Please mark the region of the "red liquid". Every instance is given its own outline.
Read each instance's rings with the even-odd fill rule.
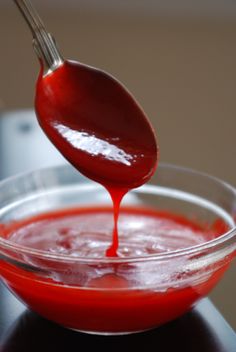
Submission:
[[[141,331],[160,325],[181,315],[203,296],[207,294],[218,281],[228,266],[223,263],[218,267],[206,269],[200,273],[188,273],[177,270],[184,265],[184,257],[162,263],[153,261],[142,263],[135,262],[86,263],[82,261],[69,263],[44,259],[28,255],[23,255],[23,262],[32,266],[43,268],[41,273],[27,271],[16,267],[6,262],[1,263],[0,272],[4,279],[13,291],[36,312],[64,326],[79,330],[116,333],[121,332]],[[15,243],[56,254],[60,253],[68,255],[72,258],[103,258],[109,244],[113,225],[112,208],[86,208],[46,214],[14,224],[5,229],[5,236]],[[211,231],[206,232],[199,226],[183,218],[146,209],[124,208],[121,212],[119,226],[120,244],[118,252],[119,257],[126,258],[147,256],[199,244],[213,238],[216,234]]]
[[[35,106],[39,122],[43,130],[67,160],[86,176],[108,188],[131,189],[145,183],[154,172],[157,162],[157,144],[153,130],[144,113],[132,97],[120,83],[103,72],[81,64],[67,61],[51,74],[45,77],[40,74],[37,84]]]
[[[114,206],[114,233],[112,245],[107,252],[107,256],[116,256],[118,247],[117,221],[119,213],[119,206],[123,196],[131,189],[139,186],[146,182],[152,176],[157,164],[157,144],[153,130],[144,113],[127,90],[117,81],[103,72],[75,62],[67,61],[45,78],[41,72],[37,84],[35,107],[40,125],[46,134],[67,160],[86,176],[102,184],[110,193]]]

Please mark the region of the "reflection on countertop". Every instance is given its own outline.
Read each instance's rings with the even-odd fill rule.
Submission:
[[[1,352],[28,352],[32,351],[37,352],[41,351],[48,352],[53,350],[58,352],[65,351],[79,350],[81,346],[87,350],[92,350],[96,345],[96,349],[101,347],[104,352],[108,351],[111,352],[120,351],[132,347],[132,350],[144,352],[147,349],[155,349],[167,352],[175,350],[198,352],[231,352],[235,351],[236,341],[236,335],[213,306],[207,299],[198,304],[198,306],[182,317],[162,327],[142,333],[122,336],[98,336],[81,333],[66,329],[55,324],[40,317],[36,314],[26,309],[0,284],[0,340]]]

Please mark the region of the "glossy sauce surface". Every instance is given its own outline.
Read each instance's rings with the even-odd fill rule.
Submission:
[[[86,176],[98,182],[108,188],[130,189],[139,186],[147,181],[155,170],[157,162],[157,144],[154,132],[142,109],[138,105],[131,95],[117,80],[103,72],[75,62],[66,61],[63,65],[50,74],[44,77],[41,72],[37,84],[35,106],[39,122],[43,130],[67,160]]]
[[[69,255],[76,258],[104,258],[111,242],[113,230],[113,209],[110,207],[83,208],[73,209],[43,214],[26,220],[22,222],[9,225],[7,238],[12,242],[24,246],[37,249],[51,253]],[[214,232],[204,230],[201,226],[186,219],[180,216],[165,212],[159,212],[148,208],[122,207],[119,219],[119,231],[120,245],[118,251],[119,258],[140,257],[164,253],[197,245],[214,238]]]

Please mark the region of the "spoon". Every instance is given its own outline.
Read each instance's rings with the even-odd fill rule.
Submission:
[[[124,195],[131,189],[139,186],[148,181],[154,172],[157,165],[158,148],[154,131],[144,112],[126,88],[113,77],[103,71],[97,69],[78,62],[64,60],[57,48],[54,38],[47,32],[41,20],[29,0],[14,0],[23,15],[33,34],[33,45],[41,64],[41,68],[36,87],[35,110],[40,125],[50,140],[69,162],[87,177],[103,185],[109,192],[113,201],[114,213],[113,243],[106,253],[107,256],[117,256],[118,242],[118,219],[120,203]]]
[[[157,146],[155,134],[148,120],[143,111],[123,85],[114,78],[101,70],[76,62],[65,60],[58,51],[54,39],[46,30],[41,20],[29,1],[23,0],[14,0],[28,24],[33,34],[33,45],[41,64],[41,69],[37,83],[35,102],[35,108],[39,123],[46,134],[67,160],[86,176],[106,186],[130,189],[139,186],[147,181],[154,172],[157,162]]]

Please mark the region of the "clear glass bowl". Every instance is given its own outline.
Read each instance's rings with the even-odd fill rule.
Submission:
[[[13,293],[30,308],[43,316],[68,328],[95,334],[122,334],[142,331],[158,326],[178,317],[187,311],[203,297],[207,295],[222,277],[236,253],[236,231],[235,224],[236,192],[233,187],[215,178],[191,170],[168,165],[160,165],[157,172],[157,185],[146,185],[130,192],[123,202],[124,206],[140,208],[146,207],[176,214],[196,222],[206,228],[217,226],[221,228],[222,234],[204,243],[186,248],[163,253],[119,258],[84,258],[42,251],[17,244],[7,238],[6,231],[9,225],[35,215],[61,209],[96,206],[112,206],[109,197],[104,188],[81,177],[71,166],[64,166],[45,169],[17,176],[1,182],[0,189],[0,274],[4,282]],[[88,284],[93,277],[93,285]]]

